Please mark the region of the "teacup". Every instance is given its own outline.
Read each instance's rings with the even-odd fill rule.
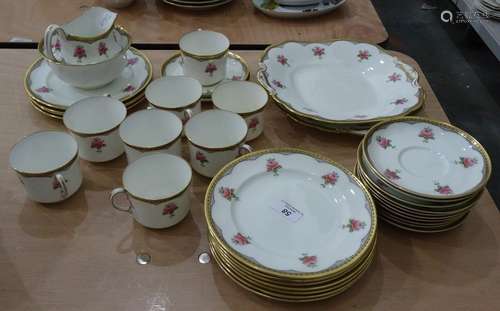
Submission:
[[[21,183],[23,184],[28,196],[31,200],[43,203],[53,203],[62,201],[69,197],[77,191],[81,185],[82,179],[78,157],[78,147],[76,141],[67,133],[55,131],[40,131],[25,137],[12,148],[9,161],[11,166],[16,172]]]
[[[151,82],[146,89],[145,96],[151,106],[151,107],[169,111],[178,116],[184,124],[191,117],[201,111],[202,86],[197,80],[189,77],[179,76],[173,76],[171,77],[164,77]]]
[[[115,99],[104,96],[94,96],[85,98],[71,105],[65,112],[63,116],[64,125],[68,128],[77,141],[79,148],[79,154],[82,159],[93,162],[103,162],[112,160],[119,156],[125,151],[118,132],[118,128],[126,116],[127,112],[125,105],[121,102]]]
[[[59,79],[75,87],[86,89],[92,89],[101,87],[111,82],[120,75],[128,63],[126,55],[131,43],[130,35],[122,28],[118,27],[111,32],[113,38],[116,37],[118,41],[116,44],[124,47],[113,55],[109,54],[109,56],[104,55],[97,59],[91,59],[87,56],[90,51],[88,47],[78,51],[70,52],[81,58],[89,59],[89,61],[72,63],[66,63],[59,60],[53,60],[44,53],[44,46],[45,42],[41,41],[37,47],[42,57],[44,57],[51,69]]]
[[[119,135],[124,144],[125,151],[127,156],[128,163],[131,163],[140,158],[147,155],[159,153],[166,153],[181,156],[181,137],[183,125],[180,119],[171,112],[159,110],[140,110],[128,116],[119,128]]]
[[[248,127],[247,142],[260,136],[264,128],[264,116],[263,111],[268,101],[268,94],[261,86],[253,82],[243,81],[231,81],[217,86],[212,94],[212,99],[214,106],[220,109],[230,111],[238,114],[244,118]]]
[[[157,229],[170,227],[181,221],[188,213],[190,209],[190,193],[189,189],[191,184],[192,172],[188,163],[181,158],[173,155],[163,153],[161,154],[154,154],[145,156],[128,165],[123,174],[123,188],[116,188],[111,193],[110,199],[113,206],[117,210],[131,213],[136,221],[145,227]],[[117,202],[120,194],[125,194],[128,202],[128,206],[122,206]]]
[[[244,144],[248,130],[245,120],[237,114],[231,112],[220,110],[207,110],[192,117],[187,123],[185,127],[185,134],[189,142],[190,163],[193,169],[200,174],[207,177],[212,177],[226,164],[232,160],[245,153],[253,151],[251,147]]]
[[[179,44],[182,56],[184,75],[195,78],[204,86],[212,86],[223,80],[226,74],[226,66],[227,54],[230,44],[229,39],[222,34],[217,32],[204,30],[198,30],[186,34],[180,39]]]

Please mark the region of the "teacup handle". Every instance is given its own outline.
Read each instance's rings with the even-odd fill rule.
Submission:
[[[239,156],[249,153],[254,151],[252,147],[251,146],[247,144],[243,144],[243,145],[239,147],[238,152]]]
[[[110,199],[113,207],[119,211],[131,213],[132,211],[132,205],[128,197],[128,195],[125,189],[123,188],[115,188],[117,189],[113,189],[110,195]],[[127,197],[127,201],[129,202],[129,206],[127,207],[123,207],[117,204],[115,201],[116,197],[120,194],[125,194]]]
[[[269,94],[274,95],[276,94],[276,91],[271,85],[266,74],[267,68],[267,67],[264,63],[260,63],[258,64],[259,68],[256,73],[256,77],[259,83]]]
[[[45,32],[44,37],[44,50],[45,56],[54,61],[58,61],[57,60],[54,55],[53,52],[51,44],[52,44],[52,39],[55,34],[59,34],[60,36],[64,37],[64,33],[63,29],[59,26],[54,24],[48,26]]]
[[[193,113],[191,109],[185,109],[183,112],[184,116],[183,121],[182,119],[183,124],[187,123],[193,116]]]
[[[65,179],[61,174],[57,173],[55,176],[56,180],[57,180],[61,187],[61,193],[62,197],[66,197],[68,195],[68,191],[67,186],[65,180]]]

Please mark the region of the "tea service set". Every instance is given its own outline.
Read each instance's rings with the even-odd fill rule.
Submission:
[[[96,163],[110,161],[125,153],[129,164],[123,175],[123,187],[112,192],[111,200],[114,207],[131,212],[139,223],[151,228],[166,228],[183,219],[189,209],[189,186],[191,182],[191,168],[203,176],[213,177],[220,168],[235,158],[253,150],[246,142],[262,135],[264,123],[263,111],[268,101],[268,93],[259,84],[240,80],[248,78],[248,68],[236,54],[229,54],[229,40],[223,34],[205,30],[197,30],[186,34],[179,40],[180,50],[181,72],[165,70],[164,76],[149,83],[152,75],[151,65],[145,56],[130,47],[131,38],[123,27],[115,25],[116,13],[94,6],[74,20],[61,26],[49,25],[39,46],[40,58],[28,70],[26,79],[28,95],[33,96],[33,104],[40,109],[59,109],[50,116],[61,118],[70,135],[61,132],[49,131],[38,132],[26,137],[13,147],[9,161],[27,190],[28,197],[37,202],[52,203],[65,200],[77,191],[83,181],[77,158]],[[215,109],[201,112],[201,100],[211,94]],[[177,208],[168,213],[170,217],[158,218],[153,210],[164,210],[163,203]],[[115,197],[125,192],[130,204],[128,208],[115,204]],[[148,108],[128,114],[129,110],[144,98],[149,102]],[[189,164],[181,157],[184,140],[189,148]],[[238,74],[238,78],[226,79],[228,71]],[[234,67],[235,59],[240,68],[228,70],[229,65]],[[37,154],[37,160],[31,160],[31,154]],[[141,187],[155,184],[147,189]]]
[[[182,36],[179,42],[180,52],[166,60],[161,68],[161,77],[152,81],[152,66],[146,56],[130,47],[131,39],[125,29],[115,24],[116,14],[101,8],[91,8],[77,19],[61,26],[50,25],[38,47],[42,56],[26,72],[25,87],[34,107],[45,114],[62,120],[69,133],[57,131],[40,131],[24,137],[11,150],[10,163],[31,200],[43,203],[61,202],[75,193],[83,183],[78,159],[96,163],[112,161],[125,153],[128,163],[122,175],[122,186],[110,192],[110,205],[119,211],[130,213],[137,222],[146,227],[156,229],[168,228],[180,222],[189,212],[193,172],[212,179],[205,196],[204,209],[212,254],[218,265],[233,281],[256,294],[277,300],[299,302],[325,299],[345,291],[357,281],[371,264],[376,243],[377,218],[406,230],[429,233],[450,230],[461,224],[482,193],[491,173],[491,161],[486,151],[472,136],[450,125],[424,118],[406,117],[424,106],[425,96],[416,69],[376,45],[349,40],[332,40],[328,42],[303,42],[289,41],[270,46],[262,55],[256,76],[258,83],[248,81],[249,69],[242,57],[229,51],[230,41],[222,33],[206,30],[195,30]],[[264,112],[270,96],[290,120],[322,131],[366,135],[361,142],[354,174],[325,156],[294,148],[277,148],[255,151],[246,143],[259,137],[264,131]],[[148,100],[148,108],[127,113],[144,99]],[[211,99],[214,109],[202,110],[201,101]],[[182,158],[186,147],[188,160]]]

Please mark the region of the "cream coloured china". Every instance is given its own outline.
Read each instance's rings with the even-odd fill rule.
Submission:
[[[221,33],[205,30],[197,30],[183,35],[179,41],[179,45],[181,52],[183,64],[183,70],[185,75],[196,79],[204,86],[211,86],[216,84],[225,78],[227,58],[227,54],[230,43],[228,38]]]
[[[100,45],[97,43],[88,44],[88,46],[78,45],[74,47],[75,51],[72,55],[79,60],[74,63],[67,63],[52,59],[47,57],[42,51],[44,45],[43,41],[39,43],[39,49],[41,56],[45,58],[49,66],[56,75],[63,81],[75,87],[86,89],[92,89],[97,88],[109,83],[119,76],[128,63],[126,55],[131,43],[131,38],[122,27],[111,31],[112,38],[117,38],[116,46],[111,53],[106,51],[113,48],[101,44],[100,48],[94,45]],[[92,57],[91,51],[103,54],[99,57]]]
[[[222,5],[230,3],[232,0],[221,0],[205,1],[187,0],[183,1],[171,0],[162,0],[164,3],[172,5],[178,7],[186,9],[197,10],[202,10],[214,8]]]
[[[64,110],[77,101],[86,97],[108,94],[117,99],[123,102],[141,93],[145,88],[151,79],[152,75],[152,65],[145,55],[132,47],[126,54],[127,60],[127,65],[118,78],[112,82],[98,89],[86,90],[73,87],[62,81],[54,74],[47,61],[42,58],[38,59],[28,70],[25,77],[25,90],[32,99],[46,106]]]
[[[405,70],[400,61],[379,48],[370,44],[339,40],[327,43],[285,42],[268,48],[261,59],[261,69],[258,73],[259,82],[264,85],[281,107],[291,114],[311,121],[333,126],[341,125],[373,123],[384,118],[407,114],[419,108],[423,101],[423,92],[415,76]]]
[[[232,52],[228,52],[227,59],[226,67],[226,71],[224,79],[220,83],[227,81],[238,80],[247,80],[250,74],[248,66],[242,57]],[[182,60],[180,53],[176,53],[164,62],[162,66],[161,72],[162,76],[181,76],[185,75]],[[203,98],[210,98],[211,95],[214,89],[217,85],[212,86],[203,86]]]
[[[233,256],[242,262],[251,264],[253,268],[259,271],[291,278],[319,277],[324,274],[342,270],[351,265],[353,261],[367,252],[374,238],[376,230],[376,212],[372,199],[362,184],[347,170],[335,163],[320,156],[296,149],[285,148],[260,151],[248,154],[226,166],[213,179],[206,194],[205,213],[208,225],[216,240]]]
[[[16,172],[28,195],[31,200],[43,203],[53,203],[65,200],[77,191],[81,185],[82,179],[78,157],[78,147],[76,142],[70,135],[63,132],[51,131],[36,132],[25,137],[14,146],[11,151],[9,161],[10,165]]]
[[[462,197],[475,192],[487,182],[491,173],[491,164],[488,156],[480,144],[473,138],[459,130],[446,124],[418,118],[410,118],[397,120],[376,126],[368,133],[363,147],[365,151],[366,159],[376,174],[385,182],[397,188],[407,192],[433,198],[445,198]]]
[[[83,66],[92,65],[108,61],[119,55],[123,55],[129,48],[131,44],[131,37],[123,27],[117,26],[108,33],[107,37],[99,39],[95,41],[88,42],[82,41],[74,41],[64,40],[62,34],[57,34],[49,41],[44,41],[50,39],[45,39],[39,42],[38,49],[41,55],[50,61],[60,65],[73,65],[77,66],[83,70]],[[50,25],[46,31],[54,31],[58,33],[58,26]],[[44,42],[51,42],[49,46]]]
[[[88,43],[92,43],[101,40],[106,43],[105,47],[110,47],[114,44],[109,44],[108,37],[114,26],[117,14],[101,7],[91,7],[78,17],[71,21],[61,26],[55,25],[48,26],[44,35],[44,42],[50,43],[43,48],[44,54],[53,61],[57,60],[56,53],[63,58],[66,63],[82,62],[82,58],[87,58],[88,54],[86,52],[94,55],[93,51],[79,50],[78,47],[82,47]],[[87,63],[87,59],[83,60]]]
[[[146,227],[156,229],[166,228],[174,225],[181,221],[189,213],[190,207],[190,185],[192,177],[192,172],[188,163],[181,158],[173,155],[163,153],[161,154],[154,154],[145,156],[128,165],[123,174],[123,188],[116,188],[111,193],[110,199],[112,204],[115,209],[131,213],[137,222]],[[127,196],[128,205],[124,206],[117,203],[119,196],[124,194]]]
[[[288,18],[301,18],[317,16],[328,13],[334,10],[338,7],[345,3],[346,0],[331,0],[327,1],[319,0],[314,3],[306,5],[286,5],[280,4],[273,0],[252,0],[253,6],[260,11],[265,14],[273,17]]]
[[[124,149],[118,133],[118,127],[126,117],[127,111],[123,103],[115,99],[104,96],[95,96],[83,99],[75,103],[66,110],[63,117],[64,124],[71,132],[78,144],[79,150],[79,156],[83,159],[93,162],[103,162],[112,160],[124,153]]]
[[[146,89],[145,96],[152,107],[170,111],[176,115],[185,123],[192,116],[200,112],[201,108],[202,86],[196,79],[183,76],[173,76],[171,77],[164,77],[151,82]]]
[[[192,117],[185,125],[185,134],[189,142],[189,146],[190,162],[193,169],[200,174],[207,177],[212,177],[227,163],[246,152],[252,151],[251,147],[244,144],[248,130],[245,120],[237,114],[231,112],[220,110],[207,110]]]
[[[261,135],[264,129],[264,113],[263,111],[268,101],[268,96],[266,91],[259,85],[253,82],[243,81],[232,81],[220,85],[215,89],[212,95],[212,99],[214,106],[220,109],[230,111],[238,114],[244,118],[248,127],[247,142],[254,139]]]
[[[136,112],[127,117],[123,123],[119,126],[119,133],[120,137],[123,142],[128,162],[131,163],[141,157],[152,154],[159,153],[166,153],[181,156],[181,135],[183,126],[181,120],[174,114],[170,112],[161,110],[154,110],[144,109]]]

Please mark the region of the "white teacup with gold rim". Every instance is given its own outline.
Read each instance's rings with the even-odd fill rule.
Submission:
[[[180,157],[164,153],[162,154],[154,154],[145,156],[128,165],[123,174],[123,188],[116,188],[111,193],[110,199],[113,206],[117,210],[131,213],[137,222],[146,227],[156,229],[166,228],[174,225],[181,221],[188,213],[190,209],[190,187],[192,176],[192,172],[188,163]],[[123,206],[117,202],[120,195],[126,195],[128,204]]]
[[[227,53],[230,45],[229,39],[221,33],[200,29],[186,34],[181,37],[179,44],[183,60],[183,70],[185,75],[196,79],[204,86],[210,86],[216,84],[225,78],[226,72]]]
[[[192,116],[202,111],[201,110],[202,85],[195,79],[183,76],[173,76],[171,77],[164,77],[151,82],[146,89],[145,95],[152,108],[155,108],[170,111],[176,115],[185,123]]]
[[[118,133],[118,128],[125,118],[127,113],[125,105],[121,102],[115,99],[104,96],[96,96],[83,99],[70,106],[65,112],[63,116],[64,125],[68,128],[77,141],[79,148],[79,154],[82,159],[93,162],[102,162],[109,161],[118,157],[124,152],[124,148]]]
[[[19,179],[24,186],[28,196],[31,200],[43,203],[53,203],[65,200],[77,191],[81,185],[82,179],[78,157],[78,147],[76,141],[67,133],[55,131],[42,131],[31,134],[20,141],[12,148],[9,159],[10,165],[17,174]]]
[[[185,134],[189,142],[190,163],[193,169],[200,174],[207,177],[212,177],[226,164],[244,153],[251,152],[252,148],[244,143],[246,139],[248,128],[244,119],[237,114],[231,112],[220,110],[208,110],[198,114],[189,120],[185,127]]]
[[[248,127],[247,142],[254,139],[261,135],[264,129],[264,115],[263,111],[268,101],[268,95],[264,88],[256,83],[247,81],[231,81],[217,86],[212,95],[212,99],[214,106],[220,109],[230,111],[238,114],[244,118]]]
[[[154,110],[145,109],[136,112],[128,116],[119,128],[119,134],[124,146],[127,158],[129,164],[144,156],[159,153],[169,153],[177,156],[181,156],[181,136],[183,127],[180,119],[174,114],[170,112],[161,110]]]

